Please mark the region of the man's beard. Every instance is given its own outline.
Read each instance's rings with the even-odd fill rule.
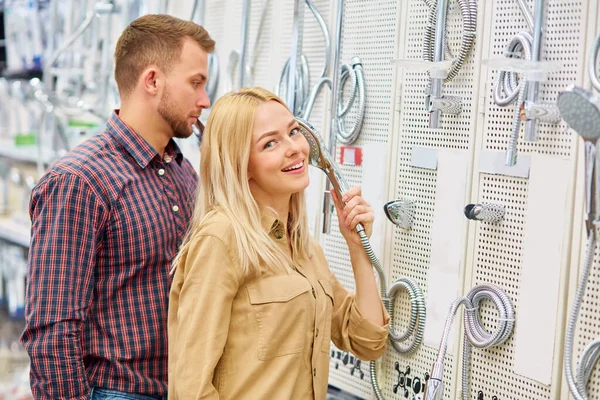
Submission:
[[[178,115],[177,108],[172,100],[172,97],[169,90],[166,87],[159,104],[158,111],[162,118],[168,123],[172,130],[175,138],[187,138],[192,135],[193,132],[190,124],[187,118],[181,119]]]

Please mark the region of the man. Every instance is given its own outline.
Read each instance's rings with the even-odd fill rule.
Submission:
[[[21,339],[31,358],[31,388],[36,399],[76,399],[135,398],[162,399],[167,394],[167,318],[170,264],[185,234],[192,213],[197,176],[192,166],[182,155],[173,138],[189,138],[203,108],[211,106],[205,88],[207,77],[207,54],[214,50],[214,42],[201,26],[166,15],[146,15],[132,22],[124,31],[115,46],[115,77],[121,97],[121,109],[113,113],[103,133],[85,142],[63,158],[46,173],[33,191],[30,206],[32,233],[29,261],[25,332]]]

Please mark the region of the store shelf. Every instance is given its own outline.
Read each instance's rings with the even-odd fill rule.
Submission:
[[[10,140],[0,140],[0,158],[4,158],[16,162],[35,164],[38,159],[38,150],[35,145],[19,146],[15,146]],[[50,151],[43,149],[42,153],[44,160],[50,160],[51,156]]]
[[[28,249],[30,242],[30,228],[24,224],[18,223],[9,218],[0,218],[0,239],[23,247]]]

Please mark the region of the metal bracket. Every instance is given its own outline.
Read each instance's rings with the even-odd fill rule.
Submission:
[[[557,124],[561,121],[561,117],[560,112],[556,104],[546,103],[536,103],[529,101],[525,101],[525,115],[528,120],[536,119],[542,122]]]
[[[439,111],[446,114],[457,115],[461,113],[462,109],[462,98],[458,96],[453,96],[445,95],[438,98],[428,95],[426,98],[426,103],[427,111],[431,112],[435,111]]]

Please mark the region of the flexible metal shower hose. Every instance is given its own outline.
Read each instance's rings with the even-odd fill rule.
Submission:
[[[373,251],[366,233],[362,229],[359,233],[362,244],[374,267],[379,277],[379,281],[380,295],[391,318],[392,314],[390,310],[392,307],[386,293],[386,280],[384,271],[379,261]],[[384,400],[384,398],[380,388],[377,376],[377,361],[370,361],[369,366],[371,383],[377,400]]]
[[[399,288],[403,287],[408,291],[411,298],[411,320],[407,332],[403,335],[396,335],[394,332],[390,331],[390,339],[395,348],[403,353],[413,352],[420,345],[423,335],[425,319],[425,310],[424,299],[419,287],[415,282],[407,278],[401,278],[393,284],[389,291],[393,296]],[[390,324],[390,330],[392,330],[393,316],[393,299],[388,296],[386,279],[384,271],[379,261],[373,251],[368,238],[363,229],[358,231],[363,246],[379,278],[380,295],[391,319]],[[383,394],[379,386],[377,375],[377,362],[372,360],[369,364],[371,384],[377,400],[384,400]],[[413,332],[415,337],[409,345],[405,347],[401,347],[396,341],[409,339]],[[415,327],[417,327],[417,331],[415,333]]]
[[[476,0],[457,0],[461,13],[463,24],[462,38],[459,52],[457,57],[453,60],[452,65],[444,81],[448,82],[456,76],[466,61],[473,47],[476,35],[477,13],[477,4]],[[434,43],[436,22],[437,6],[436,0],[424,0],[427,5],[430,9],[430,12],[424,38],[423,56],[425,61],[434,62]]]
[[[362,64],[359,57],[353,57],[352,65],[346,64],[341,65],[339,84],[340,101],[337,107],[338,132],[337,139],[344,144],[351,144],[355,142],[361,131],[365,110],[365,79]],[[307,60],[304,55],[300,55],[300,68],[296,75],[295,89],[296,93],[294,114],[308,120],[318,95],[326,84],[331,90],[332,84],[331,78],[327,77],[329,70],[329,62],[331,55],[331,42],[329,32],[325,21],[311,0],[305,0],[306,4],[312,12],[322,31],[325,43],[325,61],[319,79],[311,90],[310,85],[310,74]],[[288,58],[282,70],[276,92],[280,97],[283,92],[288,90],[287,85],[290,67],[290,59]],[[355,102],[357,102],[356,115],[350,129],[346,130],[346,121],[348,114]],[[343,104],[342,95],[343,88],[349,79],[352,85],[346,104]]]
[[[365,82],[364,73],[361,61],[359,57],[353,57],[351,66],[347,64],[343,64],[341,68],[340,83],[339,88],[340,92],[338,108],[338,130],[337,137],[340,142],[344,144],[353,144],[359,136],[364,118],[366,93],[365,92]],[[356,110],[356,116],[351,129],[347,131],[345,125],[345,120],[347,115],[355,101],[359,101]],[[341,93],[345,84],[349,78],[352,85],[347,104],[343,105],[343,97]]]
[[[323,68],[321,72],[320,77],[327,77],[329,70],[329,62],[331,55],[331,43],[330,36],[328,31],[326,22],[318,10],[313,4],[312,0],[305,0],[306,5],[307,5],[317,21],[322,32],[324,37],[325,45],[325,60]]]
[[[310,75],[308,63],[303,53],[300,57],[300,69],[296,74],[296,80],[295,84],[296,92],[296,109],[291,111],[296,115],[301,115],[305,119],[310,118],[310,112],[305,112],[310,99]],[[311,0],[304,0],[316,19],[323,34],[325,45],[325,62],[320,76],[320,80],[326,79],[329,69],[329,60],[331,56],[331,42],[329,32],[325,21],[320,13]],[[290,58],[288,58],[285,63],[281,73],[279,83],[277,87],[276,93],[279,97],[283,92],[288,90],[287,86],[290,63]],[[312,103],[309,108],[312,110]]]
[[[572,310],[568,320],[565,342],[565,362],[564,367],[568,385],[570,391],[576,400],[588,400],[589,398],[586,388],[593,370],[600,357],[600,338],[595,339],[586,346],[582,353],[581,358],[577,366],[577,371],[574,377],[572,366],[574,333],[576,328],[577,320],[589,276],[593,263],[596,244],[596,234],[594,229],[588,239],[587,249],[584,261],[583,268],[573,303]]]
[[[516,149],[518,141],[521,117],[521,106],[525,100],[525,96],[528,88],[528,84],[524,76],[517,80],[517,72],[500,71],[498,77],[493,94],[493,100],[498,106],[503,107],[508,105],[516,101],[511,134],[508,147],[507,164],[512,165],[516,162]],[[527,61],[532,59],[532,48],[533,36],[528,32],[521,32],[512,39],[505,50],[505,55],[510,58],[514,58],[522,53]]]
[[[295,107],[293,111],[294,115],[304,115],[303,111],[305,107],[305,104],[308,99],[307,97],[310,89],[309,87],[310,83],[310,75],[307,58],[302,54],[300,57],[300,67],[295,76]],[[290,58],[288,58],[285,63],[280,76],[280,80],[276,92],[276,94],[281,97],[289,89],[287,86],[288,78],[290,67]]]
[[[432,378],[443,379],[443,365],[453,319],[460,305],[465,305],[465,311],[463,317],[463,324],[465,333],[463,337],[462,393],[463,400],[468,400],[469,365],[471,345],[480,348],[489,348],[503,343],[509,338],[513,331],[515,318],[513,308],[509,298],[501,289],[491,284],[480,284],[471,289],[467,295],[459,298],[452,303],[445,325],[437,358],[432,371]],[[498,311],[498,325],[491,334],[485,330],[477,312],[483,299],[492,300]]]
[[[393,326],[390,325],[390,330],[389,334],[390,340],[395,350],[402,354],[410,354],[416,351],[422,342],[425,326],[426,312],[425,299],[419,285],[411,279],[406,277],[401,277],[392,284],[387,293],[387,298],[389,302],[388,310],[390,311],[390,315],[392,322],[394,319],[394,303],[397,292],[402,289],[408,292],[410,300],[410,319],[408,329],[402,334],[398,334],[393,331]],[[413,340],[409,339],[414,335]]]
[[[359,57],[353,57],[352,61],[352,65],[344,64],[341,67],[339,90],[340,93],[337,113],[338,127],[337,139],[344,144],[353,144],[359,136],[364,118],[366,103],[366,86],[362,64]],[[303,108],[303,119],[309,119],[316,99],[325,84],[331,89],[332,85],[331,79],[327,77],[322,77],[313,87]],[[351,130],[346,130],[346,121],[348,114],[355,102],[357,101],[356,114]],[[345,84],[349,79],[352,85],[348,97],[346,104],[344,105],[341,93]]]
[[[340,100],[338,104],[337,112],[338,128],[337,139],[343,144],[353,144],[359,136],[364,118],[366,103],[366,87],[363,69],[361,61],[359,57],[353,57],[352,62],[352,66],[348,64],[342,64],[341,69],[339,91],[341,93],[345,84],[349,79],[352,85],[346,104],[343,103],[342,95],[339,96]],[[294,111],[294,115],[300,115],[305,119],[309,119],[315,102],[318,95],[325,85],[332,87],[331,79],[327,77],[321,77],[310,92],[308,86],[310,78],[307,60],[302,54],[301,59],[301,73],[296,75],[296,87],[299,88],[296,93],[296,103],[301,106]],[[283,68],[278,87],[277,94],[279,95],[283,92],[289,69],[289,59]],[[351,109],[355,102],[357,103],[356,114],[351,129],[346,130],[346,120]]]

